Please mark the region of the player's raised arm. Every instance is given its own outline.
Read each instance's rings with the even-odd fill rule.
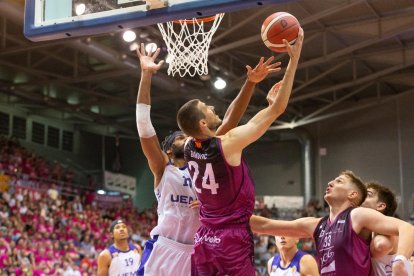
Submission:
[[[144,44],[140,44],[142,46],[137,48],[137,54],[140,61],[141,71],[141,77],[139,89],[137,97],[136,117],[138,133],[143,151],[147,159],[150,169],[154,175],[154,185],[157,186],[161,178],[168,160],[167,155],[162,151],[155,131],[152,124],[150,116],[150,110],[151,106],[150,93],[152,75],[159,70],[163,62],[163,61],[156,63],[155,61],[160,51],[159,47],[153,54],[149,53],[146,53]]]
[[[256,114],[247,124],[238,127],[228,132],[223,138],[223,147],[226,147],[225,156],[231,158],[231,154],[237,154],[248,145],[260,138],[267,130],[270,126],[285,110],[290,96],[297,67],[301,51],[304,37],[302,28],[300,29],[297,41],[293,46],[289,45],[285,39],[284,41],[286,45],[290,60],[282,81],[280,85],[276,84],[269,92],[272,96],[271,97],[270,105]]]
[[[239,93],[229,106],[224,116],[223,121],[220,127],[216,130],[216,135],[222,135],[226,133],[231,129],[235,128],[239,123],[250,101],[252,95],[257,84],[263,80],[271,73],[280,71],[280,62],[271,63],[275,58],[273,56],[264,61],[264,57],[261,57],[259,62],[253,70],[249,65],[246,66],[247,70],[247,78]]]

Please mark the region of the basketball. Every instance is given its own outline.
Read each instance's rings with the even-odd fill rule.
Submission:
[[[277,12],[272,14],[266,18],[262,25],[261,32],[262,39],[265,45],[271,50],[275,52],[286,52],[286,48],[283,42],[283,39],[286,39],[291,45],[294,44],[298,36],[300,25],[297,19],[292,15],[286,12]]]

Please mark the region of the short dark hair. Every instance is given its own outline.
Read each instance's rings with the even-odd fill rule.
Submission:
[[[396,198],[395,193],[393,192],[387,187],[375,181],[369,181],[367,184],[367,189],[372,189],[376,191],[378,196],[378,200],[386,205],[385,209],[380,211],[385,215],[388,216],[394,216],[396,210],[398,206]]]
[[[344,175],[348,177],[358,190],[360,196],[356,199],[358,199],[355,203],[356,206],[354,207],[360,206],[365,200],[367,196],[367,189],[360,177],[356,176],[353,172],[349,170],[346,170],[340,173],[342,174],[340,175]]]
[[[125,224],[125,222],[121,219],[116,219],[118,220],[114,220],[110,225],[110,232],[113,233],[114,229],[117,224],[121,224],[121,223]]]
[[[180,129],[186,134],[190,136],[195,137],[200,133],[199,125],[199,121],[205,117],[205,115],[198,107],[200,100],[196,99],[189,101],[182,106],[179,110],[177,114],[177,122]]]

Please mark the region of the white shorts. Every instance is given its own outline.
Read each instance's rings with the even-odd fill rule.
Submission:
[[[158,236],[146,242],[143,254],[142,253],[141,263],[138,271],[138,275],[153,276],[187,276],[191,275],[191,256],[193,249],[193,245],[182,244],[164,237]]]

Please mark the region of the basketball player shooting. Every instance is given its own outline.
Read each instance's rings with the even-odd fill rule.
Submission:
[[[194,235],[199,226],[199,221],[197,196],[184,159],[184,142],[187,137],[181,131],[177,131],[167,137],[162,144],[161,148],[154,128],[151,122],[150,114],[151,102],[150,91],[152,75],[161,68],[163,61],[155,62],[161,49],[157,49],[154,53],[146,53],[144,43],[137,50],[137,54],[140,60],[141,72],[141,78],[139,90],[137,97],[137,126],[142,149],[147,159],[150,169],[154,176],[154,188],[158,203],[158,224],[151,232],[152,239],[146,242],[144,251],[138,274],[147,276],[154,275],[158,276],[177,275],[190,275],[191,255],[193,249]],[[266,60],[262,57],[255,68],[247,67],[247,79],[239,94],[230,105],[225,115],[224,123],[218,131],[224,133],[237,126],[248,105],[256,84],[266,78],[269,73],[280,71],[280,62],[272,63],[273,57]]]
[[[254,208],[254,185],[247,165],[242,156],[243,149],[261,137],[271,125],[285,110],[290,96],[303,42],[303,30],[300,29],[298,39],[293,46],[284,40],[290,59],[282,82],[275,85],[270,91],[268,96],[269,106],[256,114],[248,123],[230,130],[225,135],[220,135],[215,131],[221,126],[221,119],[214,113],[214,108],[199,100],[192,100],[183,105],[178,112],[177,119],[180,128],[188,135],[193,137],[186,144],[184,154],[199,199],[201,203],[200,212],[201,226],[196,234],[194,252],[192,256],[193,265],[192,270],[192,275],[256,275],[253,260],[253,240],[249,225],[249,220]]]

